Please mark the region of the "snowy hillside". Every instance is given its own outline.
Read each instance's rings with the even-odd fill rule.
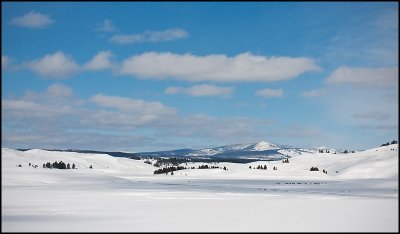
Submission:
[[[257,161],[244,164],[219,162],[215,163],[189,162],[180,164],[190,169],[174,171],[174,175],[168,174],[152,174],[158,168],[147,163],[155,164],[156,159],[138,160],[101,154],[49,151],[36,149],[24,151],[2,148],[2,231],[126,231],[130,232],[151,231],[342,231],[398,231],[398,144],[353,153],[345,154],[324,153],[302,150],[300,155],[296,149],[279,149],[282,154],[291,156],[289,162],[275,161]],[[66,163],[75,164],[78,169],[68,169],[64,170],[43,168],[45,162],[62,161]],[[205,164],[219,168],[205,169],[197,169]],[[310,167],[318,167],[320,171],[310,171]],[[260,144],[258,149],[271,147]],[[265,165],[267,170],[256,168]],[[240,149],[256,146],[249,145]],[[39,165],[35,169],[32,165]]]
[[[231,170],[211,175],[246,177],[255,176],[287,178],[318,178],[390,178],[398,176],[398,144],[394,144],[364,151],[346,154],[342,153],[321,153],[313,151],[302,150],[301,154],[297,149],[278,149],[279,154],[290,156],[289,163],[284,163],[280,160],[274,161],[257,161],[245,164],[229,163],[215,163],[215,165],[226,166]],[[142,160],[136,160],[120,157],[114,157],[104,154],[92,154],[69,152],[65,152],[49,151],[37,149],[30,150],[23,152],[17,150],[2,148],[2,163],[4,170],[25,170],[28,164],[37,165],[39,166],[33,170],[48,170],[42,168],[43,163],[49,162],[60,161],[71,164],[74,163],[78,169],[88,169],[91,164],[96,171],[130,173],[148,175],[152,175],[157,168],[149,164],[145,164]],[[270,168],[276,166],[278,170],[267,170],[267,172],[255,170],[249,170],[249,166],[255,166],[260,164],[265,165]],[[309,170],[312,167],[317,167],[321,170],[327,170],[329,174],[316,173]],[[184,174],[189,175],[198,173],[190,170],[183,170],[175,174],[177,175]],[[272,145],[262,144],[258,144],[241,148],[259,149],[260,145],[269,147]],[[188,162],[187,167],[198,166],[206,163],[194,163]],[[15,167],[20,164],[24,167],[15,169]],[[206,175],[210,172],[206,170],[201,172]]]

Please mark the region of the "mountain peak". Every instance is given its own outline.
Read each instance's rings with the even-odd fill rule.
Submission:
[[[261,151],[274,149],[278,149],[278,146],[272,143],[265,141],[261,141],[251,146],[252,147],[252,151]]]

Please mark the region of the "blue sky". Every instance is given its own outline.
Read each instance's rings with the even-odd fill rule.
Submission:
[[[237,143],[249,143],[265,140],[280,144],[308,147],[320,146],[355,149],[367,149],[398,138],[398,2],[330,3],[259,2],[223,3],[202,2],[186,3],[109,2],[85,3],[52,2],[34,3],[2,2],[2,147],[19,148],[67,148],[130,151],[134,152],[183,148],[198,148]]]

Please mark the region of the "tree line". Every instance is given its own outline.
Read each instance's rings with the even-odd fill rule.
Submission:
[[[43,168],[58,169],[77,169],[74,163],[73,163],[71,168],[70,162],[66,164],[66,163],[62,161],[58,162],[56,161],[52,163],[49,162],[45,163],[43,163]]]
[[[394,139],[391,143],[387,142],[387,143],[380,145],[383,146],[387,146],[393,144],[395,144],[399,143],[395,140]]]

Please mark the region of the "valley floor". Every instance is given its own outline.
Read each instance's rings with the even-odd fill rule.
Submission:
[[[243,181],[238,180],[152,179],[138,177],[125,180],[77,183],[64,183],[57,185],[3,186],[2,207],[2,231],[22,231],[26,232],[39,231],[169,231],[361,231],[398,231],[398,192],[387,187],[396,187],[395,181],[389,186],[378,181],[366,183],[366,181],[337,182],[305,181]],[[384,186],[373,190],[367,188],[372,184]]]

